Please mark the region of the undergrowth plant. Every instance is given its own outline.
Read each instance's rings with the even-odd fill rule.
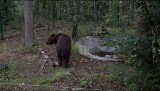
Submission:
[[[79,39],[85,36],[89,33],[99,31],[99,27],[101,27],[102,23],[101,22],[97,23],[91,22],[90,22],[83,24],[79,24],[78,29],[78,37]]]
[[[138,36],[131,30],[127,31],[120,30],[116,30],[115,32],[114,30],[113,37],[114,41],[112,41],[111,45],[114,45],[119,46],[119,50],[118,52],[121,56],[121,60],[123,60],[125,66],[128,65],[132,68],[131,69],[125,68],[127,69],[123,69],[123,67],[111,67],[112,71],[113,70],[110,75],[107,76],[107,78],[115,81],[118,81],[118,85],[119,84],[125,85],[128,91],[158,91],[160,88],[160,78],[157,77],[160,76],[160,74],[158,64],[159,61],[157,60],[158,58],[158,54],[156,51],[160,47],[156,47],[160,45],[156,45],[154,44],[158,43],[158,40],[156,43],[157,36],[153,34],[152,36],[148,36],[147,34],[143,34]],[[154,55],[149,59],[151,60],[145,59],[148,57],[147,55],[152,52],[153,53],[148,56]],[[147,47],[150,45],[144,45],[148,42],[150,42],[151,47]],[[150,51],[151,49],[151,52]],[[149,63],[150,62],[152,63]]]
[[[53,74],[50,78],[42,79],[38,80],[37,84],[40,85],[47,85],[47,86],[52,84],[52,83],[61,79],[65,76],[65,72],[63,71],[59,71],[61,72],[57,72]]]
[[[97,74],[88,74],[86,75],[80,79],[80,85],[83,87],[88,88],[92,87],[93,83],[94,83],[99,79],[99,75]]]
[[[16,65],[16,64],[10,62],[12,61],[7,61],[6,64],[8,65],[8,69],[4,70],[0,70],[0,91],[2,89],[6,89],[16,86],[21,83],[22,83],[23,80],[17,75],[17,73],[16,68],[17,70]]]
[[[71,44],[72,48],[71,50],[73,51],[71,51],[73,55],[80,53],[79,52],[79,47],[76,45],[77,44],[72,42],[72,46]]]

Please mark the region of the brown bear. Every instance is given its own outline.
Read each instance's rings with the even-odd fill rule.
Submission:
[[[51,34],[48,39],[46,43],[48,45],[57,44],[56,47],[57,54],[58,58],[58,65],[59,67],[63,66],[64,68],[68,68],[69,66],[69,61],[71,50],[71,39],[68,35],[60,33],[58,34]]]

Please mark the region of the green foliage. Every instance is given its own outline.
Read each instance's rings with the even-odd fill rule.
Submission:
[[[3,70],[5,71],[1,70],[0,73],[0,75],[1,79],[0,77],[1,82],[8,81],[9,81],[17,77],[16,72],[16,65],[12,64],[7,65],[9,66],[9,69],[7,70]]]
[[[72,54],[75,55],[79,53],[79,48],[76,44],[72,42]]]
[[[147,91],[155,91],[160,90],[160,72],[159,74],[160,66],[160,57],[159,59],[160,51],[159,53],[160,47],[160,36],[159,38],[160,32],[160,2],[155,0],[150,1],[148,0],[135,0],[134,3],[138,12],[135,13],[140,16],[147,21],[147,26],[150,26],[149,33],[146,31],[139,30],[140,35],[138,36],[135,35],[135,30],[128,29],[127,31],[120,29],[115,29],[111,35],[112,36],[105,35],[105,37],[110,37],[114,40],[106,45],[110,45],[119,46],[118,52],[121,56],[121,59],[132,66],[134,68],[131,68],[125,65],[111,65],[109,68],[110,74],[106,75],[107,80],[115,81],[119,84],[125,85],[129,91],[136,91],[140,90]],[[132,1],[127,2],[126,0],[98,0],[90,1],[91,0],[83,1],[76,0],[64,1],[54,1],[54,6],[52,0],[34,0],[34,6],[35,22],[35,27],[38,28],[44,26],[44,22],[49,20],[51,22],[57,18],[70,21],[71,22],[86,23],[84,24],[79,24],[78,29],[78,39],[85,36],[92,31],[100,32],[101,30],[100,26],[103,25],[100,23],[98,24],[91,21],[103,21],[108,26],[115,26],[119,25],[118,27],[125,23],[131,22],[133,25],[134,19],[135,11],[133,7]],[[9,24],[11,28],[18,29],[22,29],[23,25],[23,1],[7,0],[8,1],[5,5],[4,2],[5,0],[0,0],[0,9],[5,20],[9,20]],[[17,83],[22,82],[18,78],[16,74],[15,67],[13,66],[9,66],[11,67],[8,71],[0,72],[0,83],[9,82],[13,83]],[[86,87],[91,87],[94,81],[98,79],[98,74],[91,75],[87,75],[81,78],[80,85]],[[64,72],[58,72],[50,78],[40,80],[38,83],[42,85],[45,84],[50,85],[54,81],[56,81],[64,76]],[[39,53],[38,47],[40,46],[36,45],[29,49],[27,48],[23,50],[27,52]],[[150,49],[152,53],[153,59],[148,60],[154,64],[146,63],[147,57],[144,57],[149,53]],[[78,53],[78,49],[76,45],[72,43],[72,53],[74,54]],[[146,47],[145,43],[150,41],[151,47]],[[120,5],[120,1],[124,4],[129,4],[123,7]],[[128,21],[130,16],[133,16],[132,21]],[[131,5],[134,10],[129,11]],[[4,11],[8,8],[8,17],[6,12]],[[64,27],[62,21],[60,27]],[[110,1],[113,4],[110,8]],[[87,24],[86,21],[90,21]]]
[[[44,23],[43,25],[44,21],[43,17],[36,17],[35,20],[35,27],[37,28],[44,27]]]
[[[8,70],[0,70],[0,89],[10,88],[19,84],[22,83],[22,80],[17,74],[16,68],[17,69],[15,64],[8,61],[6,63],[8,66],[9,67]]]
[[[122,85],[126,84],[125,78],[126,80],[127,78],[127,73],[131,73],[132,72],[129,72],[133,70],[127,71],[129,68],[130,70],[129,66],[122,64],[112,64],[109,66],[109,70],[110,74],[106,75],[106,80],[114,81],[118,84]]]
[[[135,3],[137,6],[138,14],[146,23],[150,28],[147,32],[143,27],[144,26],[143,24],[138,28],[143,28],[138,30],[139,36],[135,36],[135,34],[133,33],[128,33],[132,30],[126,31],[122,31],[124,30],[114,32],[113,35],[114,41],[113,45],[118,45],[120,48],[119,52],[122,56],[125,61],[134,67],[133,70],[134,71],[129,72],[128,73],[126,69],[127,74],[124,72],[123,71],[117,72],[117,69],[113,69],[115,70],[113,71],[117,73],[112,73],[109,75],[107,75],[108,80],[109,79],[118,81],[118,83],[124,82],[127,87],[127,90],[132,91],[157,91],[160,89],[159,86],[159,78],[156,77],[159,75],[159,58],[158,60],[159,51],[158,53],[159,47],[159,39],[158,35],[160,34],[159,29],[159,20],[160,22],[159,16],[160,12],[159,9],[160,5],[159,2],[155,1],[136,1],[136,3]],[[115,22],[112,19],[113,16],[115,20],[114,14],[113,12],[111,15],[106,16],[107,21],[105,22],[110,23]],[[122,20],[120,17],[120,21],[122,21],[126,19],[122,17]],[[124,76],[123,76],[120,74],[119,73],[121,72],[126,75]],[[152,54],[148,55],[148,54],[152,52]],[[150,58],[146,58],[149,56],[151,56]],[[153,54],[153,59],[151,58],[152,56]],[[118,70],[120,69],[117,66]],[[148,44],[148,45],[145,44],[149,43]]]
[[[95,30],[95,28],[93,24],[94,23],[87,23],[89,24],[79,25],[78,29],[79,27],[79,31],[80,30],[83,32],[79,32],[79,36],[80,38],[84,36],[90,32]]]
[[[137,85],[138,84],[132,83],[128,86],[128,89],[126,90],[131,91],[138,91],[139,89]]]
[[[91,87],[92,82],[93,81],[88,78],[88,77],[84,77],[80,79],[80,85],[83,87]]]
[[[111,11],[110,9],[108,13],[107,12],[105,16],[103,16],[104,20],[105,20],[105,24],[108,26],[114,26],[114,27],[118,25],[119,28],[120,25],[124,26],[122,24],[126,22],[127,22],[129,16],[130,15],[123,10],[123,9],[125,6],[126,8],[125,3],[132,5],[128,2],[122,1],[120,4],[120,1],[116,0],[115,0],[111,2],[113,4],[111,5],[115,7],[110,7]],[[123,2],[124,6],[121,5]],[[130,10],[129,8],[128,13]]]
[[[92,86],[92,84],[98,80],[99,76],[98,74],[93,74],[89,75],[90,74],[86,75],[80,79],[80,84],[83,88],[84,87],[88,88]]]
[[[121,30],[118,28],[116,29],[114,29],[111,35],[112,36],[106,36],[104,37],[111,38],[112,38],[113,41],[107,42],[107,45],[114,46],[118,46],[119,48],[120,49],[116,51],[121,55],[123,61],[127,58],[125,57],[129,58],[131,56],[132,52],[133,48],[134,50],[135,45],[134,44],[136,43],[137,39],[134,35],[135,35],[135,30],[131,30],[125,31]]]
[[[104,17],[106,21],[105,20],[106,25],[113,25],[114,24],[116,19],[114,15],[110,14],[108,14],[105,16]]]
[[[139,70],[138,70],[127,64],[113,63],[115,64],[111,64],[108,69],[109,69],[109,74],[105,76],[105,79],[111,81],[115,82],[116,84],[121,86],[125,86],[127,91],[157,91],[159,83],[158,82],[159,82],[159,78],[155,78],[156,76],[151,76],[153,75],[149,73],[145,73],[144,75],[143,71]],[[157,81],[158,84],[155,84],[157,83],[153,81],[152,77]],[[155,89],[150,89],[153,88]],[[158,72],[157,74],[159,74]],[[153,84],[154,82],[154,86]]]
[[[106,75],[106,80],[108,80],[113,81],[117,83],[117,85],[121,85],[126,86],[127,91],[138,91],[142,90],[143,91],[152,91],[147,89],[151,88],[148,86],[152,84],[153,83],[149,83],[151,82],[147,80],[148,76],[148,74],[147,72],[145,76],[142,71],[138,70],[135,69],[128,65],[124,64],[113,64],[109,66],[109,70],[110,74]],[[146,85],[147,84],[149,85]]]
[[[12,3],[18,5],[12,9],[10,10],[12,10],[12,14],[9,16],[11,17],[9,23],[9,25],[12,27],[10,28],[17,29],[23,30],[20,28],[22,28],[23,22],[23,14],[24,16],[23,11],[24,13],[23,6],[23,2],[21,1],[17,1],[19,2],[14,2]]]
[[[65,76],[65,72],[61,71],[59,72],[54,73],[54,74],[51,78],[43,79],[38,80],[37,84],[42,85],[51,85],[52,83],[61,79]]]
[[[92,22],[88,22],[88,23],[79,24],[78,29],[78,37],[81,38],[92,32],[99,32],[100,31],[100,27],[102,24],[102,22],[96,23]]]

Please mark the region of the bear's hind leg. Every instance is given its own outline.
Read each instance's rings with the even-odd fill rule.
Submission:
[[[58,66],[61,67],[62,65],[62,56],[60,55],[58,55]]]
[[[65,59],[63,62],[63,67],[65,68],[69,68],[69,59]]]

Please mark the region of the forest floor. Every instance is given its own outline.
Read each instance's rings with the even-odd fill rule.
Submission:
[[[72,53],[70,59],[70,65],[71,67],[67,69],[59,67],[54,68],[49,66],[49,64],[42,70],[41,68],[44,62],[44,58],[43,57],[39,52],[39,47],[41,47],[48,55],[51,59],[52,61],[57,62],[56,50],[55,49],[56,45],[48,46],[45,44],[46,38],[47,40],[48,35],[46,31],[38,31],[36,35],[37,35],[36,38],[38,41],[39,46],[35,45],[32,49],[26,48],[24,48],[24,42],[23,33],[18,31],[6,31],[5,34],[5,38],[4,40],[0,40],[0,63],[3,63],[8,64],[10,70],[11,67],[15,67],[15,71],[8,73],[6,71],[7,77],[1,76],[0,80],[2,81],[0,88],[2,90],[11,89],[11,88],[18,91],[23,89],[24,90],[29,89],[40,90],[42,91],[42,89],[46,90],[59,89],[76,88],[97,89],[102,89],[105,91],[124,91],[124,87],[120,85],[113,81],[108,80],[106,76],[109,74],[108,67],[109,65],[114,64],[121,64],[117,62],[107,62],[98,60],[94,60],[80,55],[77,53]],[[8,86],[6,86],[10,84],[16,84],[16,87]],[[1,75],[5,74],[5,72],[1,74]]]

